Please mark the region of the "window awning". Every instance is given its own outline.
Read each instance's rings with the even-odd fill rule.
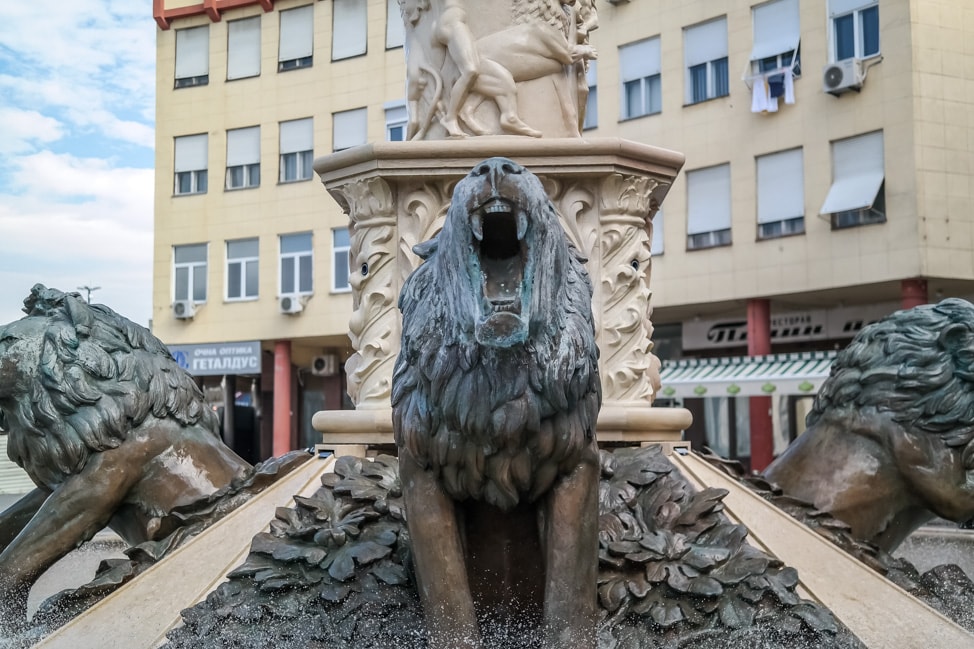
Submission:
[[[814,396],[829,374],[836,352],[810,352],[750,357],[737,357],[682,360],[664,363],[661,373],[662,388],[659,393],[660,398],[685,398],[745,396],[798,395]]]
[[[884,150],[883,135],[880,131],[832,142],[833,182],[820,212],[821,215],[872,207],[876,199],[884,178]]]

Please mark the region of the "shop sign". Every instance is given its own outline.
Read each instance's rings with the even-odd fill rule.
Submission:
[[[169,350],[179,366],[194,376],[233,375],[255,375],[261,373],[261,349],[259,340],[248,342],[219,343],[186,345],[169,345]]]

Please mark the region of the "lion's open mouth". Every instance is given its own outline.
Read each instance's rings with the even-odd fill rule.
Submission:
[[[527,256],[527,248],[525,237],[527,226],[526,216],[509,201],[501,198],[493,198],[474,213],[472,221],[473,234],[479,244],[479,257],[483,282],[482,288],[484,297],[493,312],[521,313],[521,293]]]

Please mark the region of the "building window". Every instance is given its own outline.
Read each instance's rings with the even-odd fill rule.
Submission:
[[[731,244],[731,209],[730,164],[722,164],[713,167],[687,172],[687,249],[692,250],[727,245]]]
[[[865,58],[878,55],[880,51],[879,40],[879,6],[877,0],[830,0],[829,7],[834,47],[833,53],[836,61],[852,58]]]
[[[313,268],[312,235],[311,231],[302,233],[280,235],[280,295],[307,295],[313,293]]]
[[[293,120],[280,123],[280,174],[279,179],[282,183],[308,180],[312,179],[313,125],[312,118]]]
[[[307,5],[300,7],[280,11],[280,31],[278,67],[279,72],[302,68],[311,67],[313,60],[313,5]]]
[[[387,141],[404,141],[406,134],[408,117],[405,102],[393,102],[395,103],[386,104],[385,109],[386,137]]]
[[[193,244],[191,245],[178,245],[173,247],[174,255],[174,289],[173,294],[175,300],[191,300],[195,303],[206,303],[207,275],[207,244]]]
[[[335,61],[365,54],[367,50],[367,0],[333,0],[332,60]]]
[[[663,211],[660,209],[653,218],[651,224],[652,231],[651,246],[651,256],[661,256],[664,251],[664,224]]]
[[[686,103],[691,104],[718,97],[727,96],[729,92],[727,29],[726,17],[684,29],[684,48],[686,71]]]
[[[756,157],[757,177],[757,239],[766,239],[801,234],[805,232],[804,217],[803,164],[802,148]]]
[[[876,223],[886,222],[884,187],[884,147],[882,131],[870,133],[832,142],[832,161],[833,179],[829,192],[819,214],[829,217],[833,229],[838,229]]]
[[[405,36],[404,22],[400,10],[399,0],[387,0],[386,43],[386,49],[392,49],[404,46]]]
[[[597,127],[598,123],[598,103],[597,80],[597,64],[596,60],[587,61],[586,82],[588,89],[585,106],[585,111],[583,125],[583,130],[589,130]]]
[[[333,151],[339,151],[367,143],[367,112],[366,107],[352,110],[333,113]]]
[[[175,88],[191,87],[208,84],[209,62],[208,54],[209,46],[209,25],[205,25],[198,27],[176,30],[175,81]]]
[[[232,80],[256,76],[260,75],[261,57],[261,28],[260,15],[249,18],[227,22],[228,35],[227,50],[227,80]]]
[[[752,8],[753,39],[754,43],[750,58],[753,75],[762,75],[772,73],[780,73],[789,69],[794,77],[800,75],[799,45],[800,35],[799,0],[774,0]]]
[[[258,295],[259,271],[259,243],[257,237],[226,242],[227,258],[227,300],[239,300],[256,299]]]
[[[661,112],[660,47],[660,37],[655,37],[619,47],[619,55],[622,92],[621,103],[621,119],[629,119]]]
[[[207,192],[207,170],[208,138],[207,134],[174,137],[174,195],[202,194]]]
[[[350,272],[350,236],[348,228],[338,228],[333,230],[333,273],[332,290],[335,292],[343,292],[352,290],[349,280]]]
[[[248,127],[250,128],[235,129],[227,131],[227,159],[226,182],[225,186],[227,190],[258,187],[260,183],[260,127]]]

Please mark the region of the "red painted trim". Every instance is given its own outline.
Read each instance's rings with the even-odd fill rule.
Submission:
[[[231,9],[253,5],[259,5],[266,13],[273,10],[275,0],[204,0],[199,4],[169,9],[165,9],[165,0],[153,0],[153,16],[160,29],[167,30],[171,28],[172,19],[201,15],[207,15],[213,23],[221,20],[222,12]]]
[[[291,341],[276,341],[274,348],[274,360],[273,425],[272,451],[274,456],[280,456],[291,450]]]
[[[926,279],[919,278],[901,280],[901,309],[908,309],[923,305],[928,303],[928,284]]]

